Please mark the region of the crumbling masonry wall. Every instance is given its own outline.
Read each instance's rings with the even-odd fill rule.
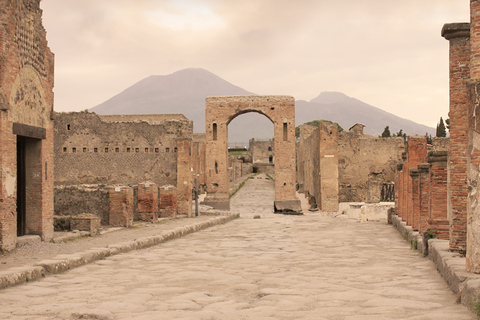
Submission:
[[[384,183],[392,183],[395,179],[395,174],[396,166],[401,159],[402,152],[406,151],[403,137],[380,138],[367,135],[357,130],[341,131],[339,138],[339,202],[361,202],[366,201],[371,202],[372,195],[368,198],[369,188],[368,190],[369,183],[372,187],[376,186],[377,203],[380,199],[380,190],[378,186]]]
[[[383,183],[392,183],[395,179],[395,169],[400,160],[405,147],[403,138],[377,138],[363,134],[363,125],[357,124],[348,131],[339,132],[336,137],[336,148],[338,149],[335,153],[327,152],[321,158],[320,153],[321,140],[328,137],[320,138],[318,129],[305,123],[300,128],[300,137],[297,146],[297,173],[298,191],[306,193],[313,208],[319,207],[320,200],[317,193],[323,188],[317,177],[325,177],[331,174],[336,174],[338,197],[330,198],[338,202],[353,202],[380,201],[380,188]],[[337,167],[320,169],[322,161],[328,160],[331,155],[338,163]]]
[[[40,0],[28,0],[18,1],[0,0],[0,163],[0,250],[9,250],[15,248],[18,235],[29,234],[40,235],[45,242],[53,237],[53,118],[54,55],[48,47],[45,30],[42,24],[42,11],[39,6]],[[17,157],[17,149],[21,149],[25,160],[24,165]],[[17,168],[24,168],[24,182],[21,174],[17,176]]]
[[[198,140],[195,158],[192,154],[192,123],[182,115],[118,115],[100,116],[94,113],[85,112],[59,113],[55,122],[55,157],[56,161],[55,172],[55,215],[75,216],[84,213],[94,214],[102,218],[102,224],[108,224],[110,220],[109,213],[104,207],[111,205],[111,200],[104,197],[104,190],[110,186],[126,186],[134,189],[132,204],[135,213],[138,206],[139,212],[135,217],[154,221],[160,206],[155,200],[159,196],[151,194],[149,198],[157,210],[144,210],[142,183],[155,186],[176,185],[180,177],[182,186],[174,191],[183,193],[177,197],[182,200],[180,207],[175,204],[175,210],[180,210],[180,214],[190,215],[189,206],[185,204],[191,197],[193,176],[204,171],[204,143]],[[69,207],[68,202],[77,204]],[[193,172],[193,162],[197,163]]]

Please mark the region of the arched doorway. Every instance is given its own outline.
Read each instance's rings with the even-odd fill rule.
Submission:
[[[206,169],[207,195],[204,202],[217,209],[226,210],[230,209],[229,193],[228,164],[228,124],[239,115],[250,112],[255,112],[265,115],[274,125],[275,173],[275,197],[274,206],[275,212],[296,213],[301,213],[300,201],[296,198],[295,135],[295,99],[290,96],[265,96],[249,95],[247,96],[222,96],[206,98]]]

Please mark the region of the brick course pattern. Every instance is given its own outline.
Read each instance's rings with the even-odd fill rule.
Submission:
[[[178,210],[177,191],[176,187],[172,186],[161,186],[159,189],[159,213],[160,217],[165,218],[175,218]]]
[[[19,235],[27,234],[38,235],[45,241],[52,239],[53,235],[53,93],[54,77],[54,56],[48,47],[45,30],[42,25],[42,11],[39,6],[39,0],[28,0],[18,1],[0,0],[0,135],[1,139],[0,150],[0,250],[9,250],[15,248],[17,240],[17,226],[21,225]],[[17,173],[17,147],[25,150],[25,162],[24,166],[25,182]],[[26,196],[24,200],[17,196],[17,183],[25,186]],[[25,217],[19,219],[17,215],[17,204],[23,204],[25,208]]]
[[[450,45],[449,54],[449,66],[450,108],[449,112],[450,124],[450,143],[448,167],[449,192],[448,215],[450,221],[449,228],[449,240],[450,250],[462,253],[466,253],[467,215],[467,198],[468,194],[467,181],[467,156],[468,134],[467,107],[467,90],[465,83],[469,79],[470,73],[469,61],[470,59],[470,25],[467,23],[457,23],[453,24],[445,24],[442,30],[442,36],[448,40]]]
[[[295,196],[296,184],[295,157],[295,99],[290,96],[227,96],[223,97],[206,97],[206,163],[207,195],[204,202],[219,209],[229,209],[228,152],[228,124],[238,115],[249,112],[255,112],[265,115],[274,123],[275,176],[275,200],[274,205],[275,211],[296,212],[301,212],[300,202]]]
[[[119,227],[129,227],[133,225],[133,188],[125,186],[116,186],[112,187],[109,187],[109,225]]]
[[[138,200],[138,216],[139,220],[151,222],[158,222],[159,201],[158,203],[159,193],[159,189],[157,184],[148,182],[138,184],[137,202]]]
[[[448,151],[432,151],[428,153],[428,162],[430,166],[429,178],[430,194],[430,208],[428,214],[428,228],[437,234],[437,238],[447,240],[450,238],[448,215],[448,208],[447,201],[448,203],[447,191],[448,187],[447,180],[447,167]],[[426,231],[426,229],[421,229],[418,231]]]

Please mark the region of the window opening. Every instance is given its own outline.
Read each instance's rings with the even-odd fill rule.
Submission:
[[[213,125],[213,140],[216,141],[217,139],[217,125],[215,122]]]

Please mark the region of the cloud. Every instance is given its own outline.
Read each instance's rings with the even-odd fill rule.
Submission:
[[[56,55],[56,80],[55,89],[57,110],[78,110],[93,107],[138,81],[152,74],[168,74],[186,67],[202,67],[247,90],[261,94],[292,94],[298,99],[310,100],[323,91],[340,91],[390,112],[431,126],[448,111],[448,42],[439,36],[443,23],[469,20],[468,1],[448,0],[425,1],[363,0],[304,0],[300,1],[282,0],[101,0],[43,0],[44,20],[50,47]]]

